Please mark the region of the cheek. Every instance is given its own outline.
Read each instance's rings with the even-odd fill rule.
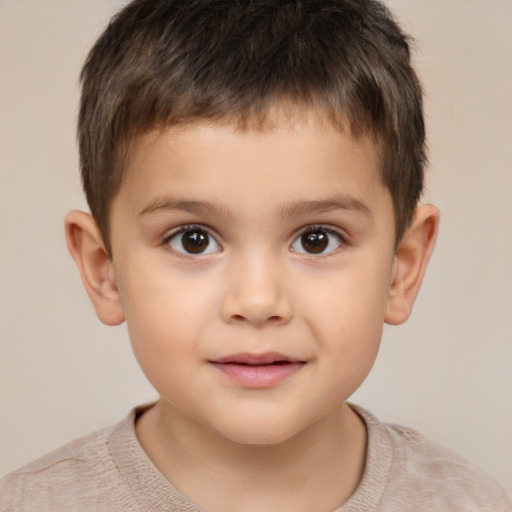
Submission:
[[[303,312],[312,318],[312,323],[321,329],[329,330],[331,334],[336,333],[350,335],[359,332],[361,337],[365,338],[373,332],[381,332],[384,321],[390,280],[390,270],[387,265],[383,265],[376,261],[362,262],[357,265],[346,265],[346,268],[332,272],[322,277],[312,276],[309,283],[305,287],[307,300],[304,305]],[[319,318],[318,322],[314,322],[314,318]]]
[[[321,350],[326,354],[328,360],[332,361],[331,370],[340,372],[333,381],[347,389],[355,390],[370,370],[376,358],[382,335],[387,298],[389,277],[387,268],[374,260],[360,266],[351,266],[344,270],[332,274],[324,283],[323,287],[310,287],[315,292],[310,293],[309,309],[304,308],[304,314]]]
[[[319,368],[324,376],[327,388],[324,394],[340,398],[339,402],[347,400],[359,387],[365,380],[372,368],[378,355],[383,329],[383,323],[370,315],[362,301],[358,304],[356,300],[350,300],[351,306],[341,310],[332,308],[324,311],[324,323],[329,322],[329,317],[336,320],[329,323],[329,329],[325,329],[317,340],[323,353],[322,363]],[[330,378],[325,378],[329,374]]]
[[[152,383],[158,388],[156,381],[168,379],[184,371],[180,364],[187,356],[196,352],[202,330],[207,323],[213,307],[211,303],[215,299],[197,282],[191,283],[189,279],[165,269],[156,270],[154,265],[138,265],[139,271],[125,274],[125,278],[120,280],[120,293],[133,351],[142,369]]]

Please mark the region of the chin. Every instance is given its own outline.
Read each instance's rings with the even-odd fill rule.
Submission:
[[[229,441],[239,444],[249,446],[269,446],[282,444],[289,440],[299,433],[302,429],[295,425],[290,424],[289,422],[263,421],[256,421],[253,417],[252,420],[245,422],[239,422],[220,426],[216,432]]]

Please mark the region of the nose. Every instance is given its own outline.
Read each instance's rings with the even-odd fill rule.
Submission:
[[[244,323],[256,326],[271,325],[283,325],[289,322],[293,315],[291,302],[286,291],[286,276],[278,266],[268,258],[252,255],[251,257],[241,258],[229,265],[228,275],[225,282],[226,286],[221,308],[221,315],[226,323]]]

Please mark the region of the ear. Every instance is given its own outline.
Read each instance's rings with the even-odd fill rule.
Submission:
[[[433,205],[422,205],[416,209],[413,222],[400,241],[395,257],[392,282],[389,292],[385,322],[389,324],[397,325],[406,321],[409,317],[415,300],[420,287],[431,255],[435,245],[439,222],[439,211]]]
[[[107,252],[101,235],[94,219],[87,213],[75,210],[67,214],[65,221],[65,228],[67,247],[79,270],[84,286],[100,320],[107,325],[118,325],[124,321],[124,315],[117,287],[116,279],[113,262]]]

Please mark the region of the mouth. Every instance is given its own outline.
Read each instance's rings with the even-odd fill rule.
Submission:
[[[307,362],[273,352],[272,353],[256,354],[244,353],[236,354],[209,361],[211,365],[221,372],[226,378],[243,387],[258,389],[266,388],[274,386],[298,372]]]

